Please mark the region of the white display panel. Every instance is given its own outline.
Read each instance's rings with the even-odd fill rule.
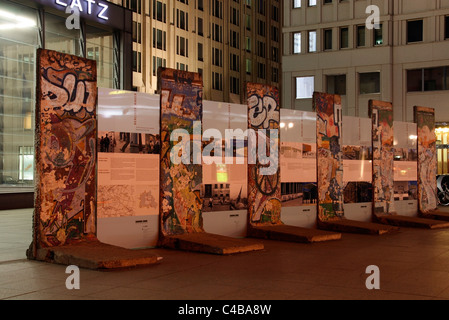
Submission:
[[[290,142],[281,142],[280,162],[281,166],[281,183],[293,183],[295,182],[308,183],[317,181],[316,172],[316,144],[309,144]]]
[[[363,118],[344,116],[342,129],[343,133],[343,178],[345,185],[345,202],[344,206],[345,218],[356,221],[369,222],[372,220],[372,129],[372,120],[369,118]]]
[[[395,207],[397,213],[401,215],[412,216],[417,216],[418,212],[418,203],[417,199],[418,195],[417,184],[418,171],[417,154],[417,124],[413,123],[395,121],[394,124],[394,181]]]
[[[313,183],[317,181],[316,170],[316,113],[293,110],[281,109],[281,129],[280,133],[281,145],[280,159],[281,173],[281,183]]]
[[[372,168],[371,161],[355,160],[343,160],[343,171],[344,169],[343,180],[345,182],[372,182]]]
[[[223,137],[225,137],[225,129],[239,129],[246,131],[248,127],[247,116],[247,106],[245,105],[216,102],[211,101],[203,100],[203,130],[205,131],[209,129],[216,129],[220,131]]]
[[[281,146],[280,159],[282,194],[282,214],[281,219],[283,223],[288,225],[308,228],[312,228],[316,227],[316,184],[317,178],[316,155],[316,113],[295,110],[281,109],[281,129],[280,134]]]
[[[417,181],[417,135],[417,125],[413,123],[399,122],[395,121],[394,124],[394,145],[395,151],[394,155],[395,159],[394,168],[394,181]]]
[[[247,229],[247,164],[246,157],[242,157],[229,159],[231,163],[226,162],[225,155],[225,149],[222,147],[222,156],[219,163],[211,163],[214,158],[207,155],[203,155],[203,183],[201,192],[201,196],[204,200],[203,213],[203,225],[206,232],[233,237],[245,237]],[[235,130],[239,129],[243,132],[246,132],[248,126],[247,117],[247,105],[242,105],[208,101],[203,101],[203,132],[210,130],[219,130],[222,139],[226,139],[226,130],[230,129]],[[235,154],[245,155],[244,150],[237,150]],[[224,145],[222,140],[217,143]],[[217,156],[216,160],[220,160]]]
[[[153,247],[157,245],[159,220],[159,190],[160,140],[159,135],[160,99],[158,95],[151,95],[142,93],[121,91],[109,89],[99,89],[98,108],[98,180],[97,203],[98,229],[98,238],[103,242],[127,248]]]
[[[344,156],[343,165],[344,169],[343,178],[344,182],[372,182],[372,128],[371,119],[343,116],[343,152]]]

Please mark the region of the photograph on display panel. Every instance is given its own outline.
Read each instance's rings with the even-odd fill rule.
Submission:
[[[159,134],[139,133],[109,131],[99,131],[99,138],[97,142],[97,147],[100,153],[117,153],[140,154],[151,154],[158,155],[160,152],[160,138]]]
[[[343,138],[343,145],[344,181],[344,200],[345,204],[368,203],[372,203],[372,161],[373,157],[371,135],[371,123],[370,119],[346,116],[343,120],[343,125],[345,128]]]
[[[282,208],[309,206],[316,206],[317,200],[316,167],[316,115],[312,113],[297,110],[281,109],[280,165],[282,198]]]
[[[308,143],[288,142],[281,142],[280,155],[281,182],[282,204],[283,207],[305,206],[316,205],[317,197],[316,174],[316,145]]]

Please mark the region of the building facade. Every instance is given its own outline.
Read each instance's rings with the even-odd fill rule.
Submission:
[[[235,103],[245,103],[245,86],[247,82],[264,83],[279,87],[281,78],[281,1],[254,0],[110,0],[116,4],[133,10],[133,82],[134,90],[149,93],[157,93],[157,71],[159,67],[165,67],[201,73],[203,77],[204,89],[204,99],[208,100]]]
[[[12,208],[12,206],[28,206],[33,204],[34,180],[34,147],[36,72],[36,54],[39,47],[97,60],[97,84],[101,87],[132,90],[132,29],[131,12],[125,8],[100,0],[94,2],[65,0],[2,0],[0,8],[0,208]],[[74,17],[74,7],[79,10]]]
[[[438,121],[449,121],[449,20],[449,0],[370,0],[285,0],[283,6],[283,87],[282,91],[283,107],[293,109],[312,110],[311,92],[318,91],[340,94],[342,98],[344,115],[368,117],[368,100],[373,99],[393,102],[395,121],[413,121],[413,109],[415,105],[435,108]],[[372,29],[372,23],[376,8],[379,9],[379,27]]]

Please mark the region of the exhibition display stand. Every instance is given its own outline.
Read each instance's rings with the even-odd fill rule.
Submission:
[[[435,110],[432,108],[414,106],[414,120],[417,125],[418,165],[418,203],[419,215],[424,218],[434,219],[444,221],[449,221],[449,213],[442,212],[438,209],[437,192],[437,154],[436,143],[435,120]]]
[[[95,269],[116,268],[154,264],[162,259],[158,256],[148,252],[137,252],[101,243],[97,238],[97,215],[96,211],[97,201],[97,149],[96,145],[97,133],[97,78],[95,61],[85,59],[49,50],[38,49],[37,54],[36,131],[35,143],[36,165],[36,177],[35,206],[33,217],[33,240],[27,253],[27,258],[45,261]]]
[[[341,96],[315,92],[313,96],[313,103],[317,116],[317,155],[318,189],[318,227],[323,229],[342,232],[381,235],[398,230],[395,228],[369,222],[365,222],[346,219],[344,214],[343,169],[342,134],[343,129],[342,126],[343,119],[342,115]]]
[[[167,248],[216,254],[228,254],[260,250],[264,248],[263,244],[247,239],[232,238],[205,232],[202,219],[203,203],[201,196],[201,188],[203,181],[202,154],[203,83],[201,75],[197,73],[185,72],[173,69],[159,68],[158,74],[161,103],[160,117],[161,139],[160,184],[160,229],[159,246]]]
[[[96,61],[40,48],[37,53],[36,134],[35,142],[36,176],[35,207],[33,217],[33,240],[27,253],[29,259],[96,269],[115,269],[151,265],[164,260],[148,249],[156,247],[223,255],[263,250],[264,244],[252,238],[304,243],[314,243],[341,239],[341,232],[381,235],[398,231],[400,227],[435,229],[449,228],[449,215],[438,210],[436,173],[437,161],[434,108],[415,107],[415,124],[393,122],[393,104],[374,100],[369,101],[369,119],[346,117],[343,122],[341,96],[316,92],[312,95],[315,113],[293,110],[281,110],[278,89],[267,84],[247,83],[247,106],[212,101],[203,105],[203,82],[201,74],[165,68],[158,69],[158,95],[97,88]],[[416,213],[399,214],[397,209],[404,200],[419,208]],[[395,125],[401,134],[395,137]]]
[[[433,229],[449,227],[449,223],[435,220],[411,216],[398,215],[395,210],[394,201],[394,135],[393,108],[391,103],[380,101],[371,100],[369,105],[373,126],[373,179],[374,195],[373,199],[374,203],[373,219],[383,224],[405,227]]]
[[[247,85],[248,117],[248,129],[254,133],[252,140],[250,136],[248,144],[252,143],[248,148],[248,206],[249,214],[248,233],[250,237],[274,240],[307,243],[319,242],[340,239],[342,234],[329,232],[317,229],[311,229],[285,225],[281,219],[282,199],[280,166],[279,162],[280,156],[280,116],[279,93],[277,88],[266,85],[250,83]],[[263,160],[266,155],[269,161]]]

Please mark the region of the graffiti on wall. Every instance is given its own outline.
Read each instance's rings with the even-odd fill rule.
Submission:
[[[280,219],[281,211],[281,187],[279,163],[272,174],[263,174],[263,169],[266,165],[261,163],[261,159],[258,157],[253,161],[249,161],[248,168],[248,209],[251,226],[266,225],[278,225],[282,224]],[[279,147],[279,134],[277,137],[271,136],[273,129],[279,132],[280,124],[280,116],[279,93],[277,88],[261,84],[247,83],[248,110],[248,128],[254,131],[260,149],[260,141],[265,141],[265,145],[268,151],[273,143]],[[279,150],[277,150],[277,156],[279,156]]]
[[[423,107],[415,107],[415,122],[417,123],[418,131],[418,199],[420,212],[424,214],[436,210],[438,205],[437,202],[437,155],[436,144],[435,121],[435,113],[434,109]]]
[[[315,110],[317,114],[317,146],[318,150],[317,155],[318,189],[318,217],[320,221],[327,221],[344,218],[343,201],[344,192],[343,175],[342,129],[342,114],[341,97],[337,95],[333,95],[322,93],[314,93],[313,101]]]
[[[200,74],[161,68],[159,72],[159,85],[161,97],[161,151],[160,184],[161,231],[164,236],[177,235],[187,233],[204,232],[203,228],[202,213],[203,203],[201,197],[202,175],[202,166],[192,161],[182,161],[178,163],[171,162],[171,152],[177,143],[171,140],[171,135],[174,130],[185,129],[192,138],[194,132],[194,122],[202,121],[202,97],[203,89],[202,78]]]
[[[373,126],[373,188],[374,213],[379,214],[391,214],[395,212],[394,201],[394,145],[393,108],[391,103],[379,101],[371,100],[369,105]]]
[[[95,61],[47,50],[39,49],[37,54],[38,60],[38,73],[36,119],[36,198],[34,239],[41,247],[55,247],[81,240],[96,237],[96,138],[97,134],[96,115],[97,90]]]

